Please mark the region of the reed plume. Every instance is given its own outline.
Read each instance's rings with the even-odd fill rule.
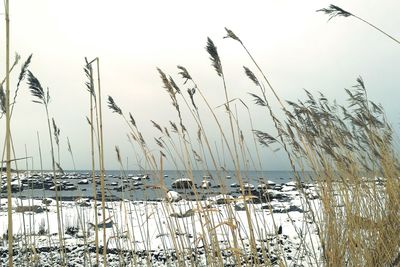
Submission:
[[[74,171],[76,171],[76,167],[73,153],[69,138],[67,136],[67,144],[68,152],[70,153],[73,165]]]
[[[210,57],[210,59],[214,68],[218,75],[218,76],[222,76],[223,74],[222,68],[221,61],[218,54],[217,48],[212,41],[208,36],[207,41],[206,49]]]
[[[380,32],[398,44],[400,44],[400,41],[396,38],[382,30],[382,29],[378,27],[366,20],[360,17],[341,8],[335,5],[331,4],[328,8],[325,8],[317,10],[317,12],[321,12],[329,16],[329,22],[332,18],[339,17],[353,17],[365,23],[376,30]]]
[[[331,4],[328,8],[325,8],[317,10],[317,12],[322,12],[328,15],[329,15],[329,20],[331,20],[333,18],[342,16],[343,17],[347,17],[352,16],[354,15],[347,11],[335,5]]]

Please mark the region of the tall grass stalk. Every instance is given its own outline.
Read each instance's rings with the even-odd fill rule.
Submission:
[[[237,142],[235,135],[235,133],[233,121],[232,114],[230,106],[230,100],[228,96],[228,92],[226,84],[225,76],[223,70],[222,64],[220,58],[218,54],[217,49],[212,40],[208,38],[207,46],[206,48],[211,60],[214,67],[218,75],[222,78],[223,86],[225,97],[225,106],[227,110],[228,114],[230,127],[232,138],[235,155],[234,153],[234,161],[233,161],[235,168],[236,176],[238,179],[243,193],[244,192],[243,181],[241,176],[239,156],[236,144]],[[248,208],[247,201],[245,201],[244,204],[245,209],[250,233],[250,238],[251,250],[254,255],[254,258],[257,259],[256,254],[257,253],[254,233],[253,226],[250,222],[251,222],[250,212]],[[237,247],[237,244],[234,245]]]
[[[94,105],[96,117],[96,123],[98,146],[99,158],[100,180],[102,214],[103,224],[106,220],[105,209],[106,209],[105,204],[105,187],[104,178],[105,174],[104,159],[104,152],[103,129],[102,114],[101,95],[101,91],[100,66],[99,59],[97,56],[95,59],[87,63],[87,65],[91,64],[96,62],[97,76],[97,97],[94,98]],[[106,229],[107,228],[103,227],[103,263],[105,267],[107,263],[107,252],[106,247],[107,243],[106,234]],[[93,87],[91,88],[93,96],[94,88],[94,83],[92,83]],[[93,124],[93,120],[91,120],[91,124]],[[91,77],[93,78],[93,74]]]
[[[110,96],[107,103],[112,111],[122,116],[129,129],[129,140],[133,147],[140,170],[153,172],[160,185],[154,185],[164,198],[168,193],[163,176],[165,158],[178,168],[183,165],[184,171],[178,175],[185,175],[195,184],[194,170],[200,167],[210,175],[207,159],[211,159],[223,192],[227,192],[221,173],[227,174],[226,158],[232,160],[236,177],[240,185],[239,197],[216,208],[202,201],[201,197],[206,196],[208,189],[192,187],[190,191],[194,196],[194,202],[171,203],[167,201],[157,204],[157,209],[145,200],[144,206],[131,202],[126,206],[126,198],[132,197],[125,187],[123,178],[128,179],[119,150],[116,145],[117,159],[121,170],[122,202],[106,203],[104,146],[100,68],[99,58],[86,62],[85,71],[89,80],[86,85],[90,93],[89,116],[93,191],[95,224],[96,267],[100,265],[99,225],[103,225],[103,265],[107,266],[107,251],[108,245],[117,247],[121,267],[123,263],[122,249],[127,247],[132,253],[131,264],[138,265],[135,229],[139,233],[145,252],[144,257],[148,266],[152,265],[151,252],[152,244],[151,221],[155,223],[165,253],[172,246],[177,258],[175,264],[185,267],[187,257],[197,253],[200,242],[203,244],[207,266],[223,266],[228,259],[237,266],[272,264],[269,253],[276,253],[278,264],[287,265],[283,243],[282,229],[276,221],[273,208],[269,205],[273,230],[268,226],[267,211],[259,210],[251,203],[252,193],[243,186],[251,167],[262,169],[261,158],[256,144],[256,159],[252,155],[244,132],[243,123],[233,102],[239,100],[247,110],[253,141],[274,151],[275,145],[284,150],[295,176],[302,204],[309,209],[303,213],[304,221],[299,229],[288,211],[288,222],[292,224],[299,237],[301,245],[313,251],[306,254],[309,262],[331,266],[353,265],[358,266],[398,265],[400,261],[398,230],[400,226],[400,164],[394,142],[393,129],[387,120],[382,107],[369,100],[364,80],[360,77],[354,87],[346,91],[349,101],[347,106],[329,102],[323,94],[316,96],[306,90],[306,101],[283,102],[258,64],[242,41],[230,30],[226,29],[227,37],[239,42],[263,78],[259,79],[249,68],[244,67],[245,74],[255,85],[259,93],[250,93],[256,105],[261,106],[273,124],[273,134],[254,129],[250,108],[240,99],[231,99],[218,51],[212,40],[208,39],[206,48],[214,68],[221,79],[224,95],[223,106],[227,112],[229,128],[224,130],[220,119],[186,69],[178,65],[184,84],[190,80],[194,87],[188,90],[189,98],[183,95],[181,90],[172,78],[158,68],[164,87],[171,98],[178,122],[170,121],[172,133],[154,121],[150,121],[161,134],[155,141],[159,149],[151,149],[131,114],[127,117]],[[49,91],[45,92],[37,79],[28,71],[28,83],[36,102],[44,105],[50,139],[53,173],[56,195],[58,234],[62,264],[66,266],[65,242],[63,235],[62,204],[59,208],[56,165],[60,168],[59,130],[53,118],[51,129],[48,105],[50,100]],[[5,96],[7,172],[9,266],[13,264],[13,245],[11,189],[11,162],[18,159],[11,160],[12,139],[10,131],[10,121],[15,102],[10,106],[9,74],[14,66],[10,67],[7,58],[6,92]],[[219,146],[212,149],[194,96],[195,92],[199,94],[217,124],[220,133],[222,160],[219,155]],[[307,169],[311,169],[315,176],[310,179],[316,183],[319,200],[313,202],[300,177]],[[96,148],[100,175],[102,223],[98,224],[96,174]],[[283,118],[278,117],[266,93],[267,88],[271,91],[282,108]],[[197,136],[185,127],[185,107],[189,110],[197,129]],[[333,17],[354,15],[335,6],[321,10]],[[80,228],[85,232],[85,215],[76,207]],[[113,219],[112,235],[107,237],[105,224],[108,219]],[[87,265],[89,238],[84,234],[85,260]],[[314,237],[314,225],[309,226],[309,220],[315,224],[319,241],[316,245],[310,237]],[[244,206],[243,217],[235,210],[242,201]],[[68,147],[75,170],[75,163],[68,137]],[[57,147],[57,163],[53,146],[53,134]],[[232,252],[232,258],[224,258],[225,250]],[[190,257],[190,265],[195,266],[199,260]],[[272,235],[276,243],[272,248],[268,239]],[[135,145],[139,146],[142,158],[137,155]],[[6,22],[8,19],[8,1],[6,1]],[[39,155],[41,160],[40,140],[38,134]],[[317,210],[315,203],[321,204],[321,210]],[[171,258],[167,257],[167,264],[173,264]],[[179,105],[182,98],[185,104],[183,108]],[[106,219],[106,204],[110,210]],[[259,247],[264,258],[261,263]],[[92,72],[95,62],[97,73]],[[48,235],[50,247],[52,238]],[[144,190],[144,198],[149,197]],[[46,208],[47,224],[49,219]],[[184,214],[182,209],[188,209]]]
[[[41,147],[40,136],[38,130],[37,132],[37,136],[38,148],[40,164],[40,175],[42,180],[43,188],[43,194],[42,203],[46,198],[45,183],[43,169],[43,163]],[[50,224],[48,211],[47,207],[47,203],[46,205],[46,209],[45,209],[47,225],[48,229],[50,229]],[[47,234],[48,238],[48,244],[50,248],[52,244],[51,241],[50,231],[49,230]]]
[[[47,120],[48,132],[50,141],[51,153],[52,164],[53,180],[55,186],[56,202],[57,217],[58,235],[60,247],[61,262],[64,267],[66,265],[66,261],[64,247],[63,231],[62,224],[60,203],[59,199],[58,190],[58,182],[56,170],[56,165],[54,149],[50,119],[48,106],[50,99],[49,89],[45,92],[41,85],[39,81],[32,73],[33,72],[28,71],[28,84],[31,90],[32,95],[36,98],[33,102],[44,105]]]
[[[9,77],[12,72],[14,68],[18,63],[20,59],[20,55],[16,54],[13,64],[10,69],[9,64],[9,52],[6,56],[8,61],[7,66],[8,69],[7,74],[0,86],[1,117],[4,114],[6,114],[6,140],[4,144],[2,155],[2,164],[5,155],[7,152],[7,145],[10,145],[14,158],[13,160],[8,160],[4,161],[7,163],[9,161],[11,167],[11,161],[15,161],[15,165],[19,159],[15,156],[15,151],[11,133],[7,132],[11,130],[9,127],[7,131],[7,120],[10,124],[16,100],[19,89],[20,84],[24,78],[25,74],[30,62],[31,56],[29,56],[27,60],[22,67],[19,76],[16,90],[14,94],[13,103],[10,102]],[[23,224],[24,233],[26,233],[25,216],[25,212],[23,212],[22,215],[24,226]],[[8,94],[4,93],[3,86],[5,82],[8,89]],[[24,235],[25,239],[25,245],[27,245],[26,239],[26,235]],[[7,33],[8,39],[7,37],[7,42],[9,42],[8,37],[9,39],[9,33]],[[19,175],[17,175],[18,181],[20,185]],[[9,22],[6,26],[9,28]],[[18,174],[18,167],[16,167],[17,172]],[[7,16],[6,15],[6,19],[9,20]],[[11,144],[8,143],[8,139]],[[12,216],[8,218],[12,218]],[[8,188],[7,193],[8,195]],[[22,199],[21,204],[22,206]],[[9,31],[9,29],[6,30]],[[13,238],[13,236],[10,237]]]
[[[322,12],[330,16],[329,20],[330,20],[335,17],[353,17],[362,22],[368,25],[386,36],[395,42],[400,45],[400,41],[391,35],[387,33],[380,28],[376,26],[368,21],[360,17],[341,8],[335,5],[331,4],[328,8],[325,8],[317,10],[317,12]]]
[[[9,257],[8,264],[10,267],[13,266],[13,235],[12,204],[11,181],[11,140],[10,119],[11,121],[10,112],[10,81],[9,72],[10,58],[9,54],[10,48],[10,30],[9,7],[9,0],[5,0],[5,12],[6,34],[6,163],[7,185],[8,207],[7,205],[8,213],[8,251]]]
[[[131,243],[135,241],[134,233],[134,229],[132,229],[132,234],[129,230],[130,228],[128,224],[128,217],[127,219],[128,210],[126,209],[124,193],[124,189],[123,191],[120,210],[121,210],[121,225],[122,223],[122,209],[124,212],[125,218],[126,230],[128,238],[131,242]],[[120,154],[120,151],[118,146],[115,147],[115,148],[117,156],[117,160],[120,166],[121,176],[126,178],[127,177],[126,172],[123,166]],[[130,248],[131,252],[131,256],[135,265],[137,265],[137,258],[135,253],[135,249],[132,247]],[[123,207],[124,209],[121,208]]]
[[[179,88],[173,80],[172,78],[168,79],[164,72],[159,69],[158,70],[159,73],[165,89],[166,89],[172,101],[172,104],[176,111],[179,119],[179,123],[180,127],[175,127],[174,131],[176,132],[179,138],[180,146],[182,150],[182,162],[186,172],[188,176],[194,185],[194,177],[192,172],[193,168],[192,162],[189,150],[189,146],[191,145],[190,137],[187,133],[187,129],[184,125],[181,110],[176,95],[181,93]],[[217,240],[215,234],[211,234],[211,238],[214,242],[211,242],[212,246],[217,249],[215,251],[217,254],[218,259],[222,262],[222,256],[218,246],[216,245]],[[202,209],[199,198],[197,190],[194,186],[192,189],[195,196],[196,201],[197,209],[201,211]],[[204,216],[205,218],[205,224],[210,224],[209,216]],[[153,125],[157,128],[161,129],[161,127],[157,126],[153,121]],[[191,152],[195,153],[195,150],[191,146]],[[193,104],[193,96],[189,92],[191,98]],[[200,223],[203,227],[204,222]],[[191,253],[191,246],[189,246],[190,251]],[[201,222],[202,220],[201,216],[200,218]],[[185,101],[186,105],[188,103]]]
[[[197,84],[192,78],[186,68],[181,66],[177,66],[180,71],[179,73],[185,81],[185,82],[190,81],[192,82],[194,87],[199,94],[206,105],[208,109],[212,115],[218,127],[220,134],[221,134],[222,144],[225,144],[228,150],[231,159],[234,163],[236,161],[233,153],[221,124],[213,109],[210,105],[203,93],[201,89],[199,88]],[[236,233],[231,226],[231,233],[233,237],[233,241],[234,243],[233,248],[238,248],[238,242]],[[228,214],[230,214],[230,221],[234,218],[232,209],[230,205],[228,205]],[[237,253],[234,254],[236,258],[236,262],[240,262],[240,260]],[[205,136],[204,129],[201,124],[201,130]],[[216,66],[219,68],[218,64],[220,64],[219,60],[216,60],[217,64]],[[206,138],[205,141],[208,147],[210,147],[208,142]],[[216,229],[214,225],[211,229]],[[215,244],[215,241],[213,241],[212,244]],[[218,251],[220,246],[217,246]],[[216,235],[210,235],[213,237]],[[201,123],[201,120],[198,121]],[[230,243],[230,239],[229,240]]]
[[[99,250],[98,227],[97,203],[97,186],[96,182],[95,163],[95,152],[94,139],[95,129],[93,125],[94,123],[94,114],[93,110],[95,107],[93,102],[97,101],[96,100],[96,96],[94,87],[93,72],[92,66],[85,57],[86,64],[84,69],[87,77],[90,80],[86,84],[87,90],[89,91],[90,103],[90,118],[88,121],[90,128],[90,132],[91,154],[91,170],[93,190],[94,208],[95,225],[94,229],[95,233],[95,240],[96,262],[97,266],[99,266]]]
[[[291,144],[297,149],[292,153],[297,153],[305,159],[311,169],[315,170],[317,183],[320,189],[322,206],[322,217],[317,223],[321,232],[320,238],[323,251],[324,262],[328,265],[342,265],[348,263],[359,265],[373,266],[386,264],[392,266],[394,260],[399,253],[398,249],[399,239],[393,230],[399,228],[400,224],[398,211],[400,183],[399,179],[400,169],[397,154],[393,149],[393,132],[384,115],[383,108],[368,99],[363,79],[358,78],[357,83],[352,90],[346,90],[349,98],[349,106],[343,106],[330,103],[321,93],[319,97],[314,97],[311,93],[307,92],[308,101],[298,103],[288,102],[293,110],[288,116],[289,125],[296,131]],[[382,185],[375,177],[385,177]],[[297,138],[302,139],[302,146],[297,146]]]
[[[99,152],[100,164],[100,178],[102,201],[102,208],[103,222],[104,224],[106,219],[105,214],[105,185],[104,178],[105,174],[104,157],[104,144],[103,131],[102,108],[101,95],[100,72],[100,67],[99,58],[96,58],[97,74],[97,79],[98,99],[99,121],[99,127],[98,131],[100,139],[100,148]],[[107,253],[106,248],[106,230],[104,226],[103,228],[103,254],[104,266],[106,266]]]
[[[265,86],[260,82],[249,68],[244,67],[246,75],[259,87],[262,94],[262,98],[255,94],[251,94],[254,98],[256,104],[266,108],[273,122],[275,130],[278,132],[278,139],[264,132],[259,131],[255,131],[258,138],[261,144],[267,146],[267,147],[274,143],[279,143],[284,150],[288,158],[291,167],[294,173],[297,184],[297,187],[302,194],[305,195],[304,189],[301,185],[301,178],[296,164],[298,159],[297,154],[293,153],[293,150],[298,150],[300,145],[299,142],[291,142],[293,134],[290,124],[286,123],[286,129],[275,113],[272,109],[266,96]],[[284,116],[290,120],[291,118],[286,106],[279,96],[262,69],[260,67],[251,53],[239,37],[232,31],[226,28],[225,28],[227,35],[223,38],[229,38],[239,42],[252,61],[253,63],[261,74],[268,87],[279,103],[284,112]],[[309,198],[305,197],[304,199],[310,211],[313,221],[316,221],[316,216],[310,202]],[[318,229],[317,234],[319,235],[320,231]]]

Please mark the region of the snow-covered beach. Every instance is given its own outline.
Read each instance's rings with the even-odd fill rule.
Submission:
[[[96,262],[95,233],[95,212],[97,211],[97,219],[100,254],[103,247],[103,228],[106,232],[107,260],[108,266],[172,266],[181,265],[184,259],[184,265],[201,266],[212,264],[213,258],[208,251],[213,237],[217,237],[221,255],[226,266],[234,266],[238,256],[245,266],[253,263],[278,265],[282,263],[288,266],[317,266],[321,256],[316,224],[312,220],[310,208],[314,213],[319,210],[320,203],[313,184],[303,184],[303,193],[299,192],[294,182],[276,184],[271,182],[268,186],[259,189],[268,200],[257,197],[245,197],[225,195],[216,195],[200,201],[187,200],[175,191],[170,191],[167,198],[159,201],[131,201],[126,199],[106,202],[106,212],[103,217],[100,200],[95,207],[94,199],[78,199],[74,201],[61,201],[60,206],[66,257],[68,266],[93,266]],[[60,248],[57,223],[56,201],[52,199],[21,199],[13,198],[13,234],[15,239],[14,260],[20,266],[56,266],[60,264]],[[6,264],[8,255],[6,240],[7,232],[7,199],[1,199],[0,222],[0,234],[3,240],[0,250],[2,264]],[[251,248],[253,234],[256,248]],[[305,202],[304,193],[308,196],[308,203]],[[104,260],[100,257],[100,263]]]

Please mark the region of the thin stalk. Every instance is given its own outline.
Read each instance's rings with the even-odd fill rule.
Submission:
[[[10,121],[10,90],[9,71],[10,57],[9,53],[10,47],[10,31],[9,8],[9,0],[5,0],[5,9],[6,31],[6,165],[7,181],[8,213],[8,250],[9,256],[8,265],[11,267],[13,266],[13,238],[12,211],[12,207],[11,178],[11,144]]]
[[[95,170],[95,158],[94,135],[94,129],[93,125],[94,117],[93,111],[94,107],[93,99],[95,98],[94,94],[91,92],[94,92],[93,76],[92,69],[91,65],[87,64],[88,69],[89,71],[89,75],[91,91],[89,95],[90,97],[90,131],[91,153],[92,176],[92,178],[94,204],[95,225],[94,223],[95,237],[96,260],[96,265],[99,266],[99,250],[98,229],[98,225],[97,204],[97,188]]]
[[[51,129],[50,120],[47,104],[48,103],[45,103],[45,107],[47,119],[48,129],[51,147],[52,165],[53,177],[55,186],[56,202],[57,218],[58,230],[58,234],[60,246],[60,250],[62,262],[62,265],[65,266],[65,257],[64,253],[63,236],[62,228],[61,223],[61,213],[59,199],[58,193],[58,189],[56,169],[56,165],[54,155],[54,149],[52,135]]]
[[[398,44],[400,44],[400,41],[395,38],[382,30],[376,26],[369,22],[363,19],[362,18],[355,15],[352,16],[354,17],[365,23],[370,26],[377,30],[394,41]]]
[[[43,165],[42,154],[41,149],[41,145],[40,141],[39,132],[37,132],[37,138],[39,151],[40,165],[40,170],[41,176],[43,183],[43,197],[42,202],[46,197],[46,191],[44,186]],[[49,217],[48,213],[47,204],[46,205],[46,210],[45,208],[47,222],[48,232],[49,247],[51,247],[51,240],[49,228],[50,228]]]
[[[63,236],[61,224],[60,211],[60,206],[58,193],[58,189],[55,157],[51,126],[50,123],[50,118],[49,113],[48,106],[50,99],[49,90],[47,87],[47,92],[44,91],[39,81],[29,70],[28,72],[28,82],[32,95],[36,98],[32,102],[43,104],[45,109],[49,136],[51,148],[52,169],[53,173],[53,182],[55,185],[56,204],[57,210],[57,214],[58,234],[60,245],[60,251],[63,267],[66,264],[65,259],[64,251]]]
[[[364,19],[337,6],[332,4],[327,8],[325,8],[317,10],[317,12],[322,12],[330,16],[329,20],[330,20],[335,17],[349,17],[351,16],[365,23],[371,27],[378,31],[397,43],[398,44],[400,44],[400,41],[387,33],[378,27],[369,22]]]
[[[105,224],[105,192],[104,171],[105,173],[104,166],[104,149],[103,132],[102,115],[101,94],[100,73],[99,59],[98,57],[96,61],[97,63],[97,74],[98,84],[97,82],[98,88],[98,95],[99,101],[98,106],[99,114],[99,118],[100,126],[99,124],[100,144],[100,149],[99,153],[100,161],[100,178],[101,188],[102,202],[102,206],[103,224]],[[103,227],[103,256],[104,264],[102,265],[106,266],[106,229],[107,228]]]
[[[34,227],[32,227],[32,218],[33,220],[33,224],[34,226],[35,214],[34,212],[32,216],[29,216],[29,237],[29,243],[32,244],[32,233],[32,229],[34,229]],[[27,148],[26,144],[24,145],[25,151],[25,158],[26,156],[25,163],[25,175],[28,175],[28,163]],[[29,203],[28,205],[32,206],[33,204],[33,197],[32,194],[28,202]],[[33,244],[36,245],[36,238],[34,235],[34,242]],[[14,157],[16,157],[15,155],[15,151],[14,153]],[[31,190],[31,194],[32,192],[32,188],[30,188]],[[25,229],[25,224],[24,227]]]

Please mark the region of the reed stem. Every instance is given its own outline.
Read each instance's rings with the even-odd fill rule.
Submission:
[[[8,212],[8,250],[9,258],[8,265],[11,267],[13,266],[13,228],[12,221],[13,223],[12,214],[12,204],[11,181],[11,143],[10,120],[10,90],[9,71],[10,57],[9,53],[10,49],[10,30],[9,7],[9,0],[5,0],[5,10],[6,32],[6,170],[7,180]]]

